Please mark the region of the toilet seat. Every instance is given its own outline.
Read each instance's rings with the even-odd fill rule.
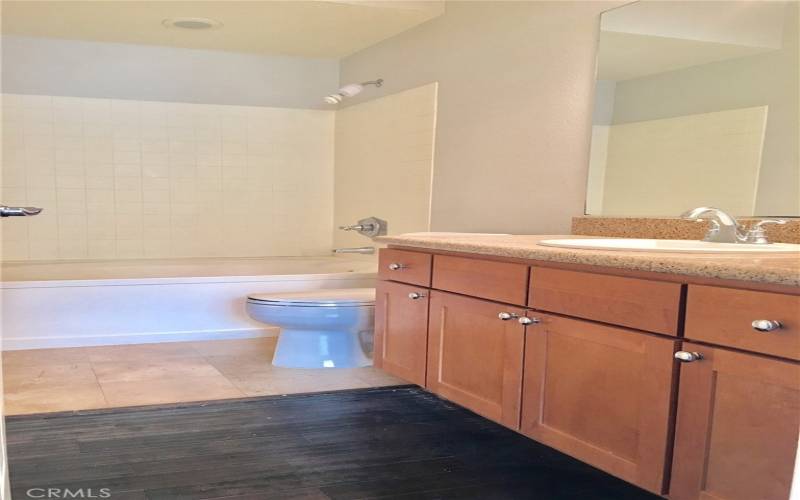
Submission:
[[[375,288],[355,288],[353,289],[325,289],[303,292],[253,294],[248,296],[247,302],[254,305],[269,305],[287,307],[352,307],[375,306]]]

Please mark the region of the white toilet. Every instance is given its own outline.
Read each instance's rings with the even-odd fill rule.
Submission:
[[[372,341],[374,322],[375,288],[360,288],[356,289],[325,289],[306,292],[255,294],[248,296],[246,308],[249,315],[255,320],[281,328],[272,364],[279,367],[300,368],[352,368],[372,365]]]

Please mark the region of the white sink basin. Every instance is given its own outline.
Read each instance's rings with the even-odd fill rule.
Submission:
[[[763,245],[758,244],[726,243],[718,243],[690,240],[675,240],[604,238],[585,239],[560,239],[542,240],[538,245],[565,248],[607,250],[651,252],[698,253],[783,253],[800,252],[800,245],[794,244],[774,243]]]

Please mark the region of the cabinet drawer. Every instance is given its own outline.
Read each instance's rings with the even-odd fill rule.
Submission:
[[[800,296],[698,285],[690,285],[688,290],[685,338],[762,353],[794,359],[800,359]],[[768,320],[780,322],[781,327],[769,332],[756,331],[752,323],[757,320]]]
[[[400,250],[386,248],[388,249],[381,249],[379,255],[379,277],[382,279],[403,282],[426,287],[430,286],[431,278],[431,269],[432,255],[427,253]]]
[[[478,259],[436,255],[434,259],[433,270],[433,288],[497,301],[512,304],[525,305],[527,291],[528,267],[523,264],[490,261]]]
[[[588,319],[637,329],[670,335],[677,335],[682,284],[545,268],[534,267],[531,271],[529,306],[540,310]]]

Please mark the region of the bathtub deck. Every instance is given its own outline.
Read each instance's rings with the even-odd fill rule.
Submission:
[[[10,415],[198,401],[398,385],[405,382],[372,368],[303,370],[272,367],[271,362],[276,338],[130,345],[98,347],[12,351],[3,353],[3,374],[5,394],[5,414]]]
[[[24,498],[27,488],[38,487],[110,489],[112,499],[336,499],[394,498],[419,499],[563,499],[650,500],[659,498],[416,388],[405,387],[257,399],[168,408],[152,408],[45,417],[10,417],[7,428],[11,482],[14,498]]]
[[[63,282],[82,281],[131,281],[191,279],[206,281],[213,278],[229,279],[233,277],[263,277],[268,276],[281,277],[323,275],[374,274],[376,270],[376,258],[372,256],[326,256],[318,257],[213,258],[155,259],[95,261],[21,261],[0,263],[0,276],[3,282]]]

